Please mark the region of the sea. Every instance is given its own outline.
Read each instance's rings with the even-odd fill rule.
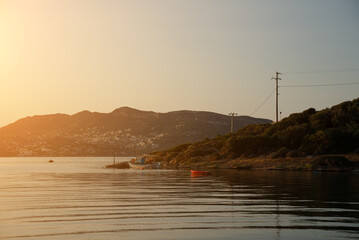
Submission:
[[[213,170],[210,175],[191,175],[190,169],[162,170],[107,169],[105,166],[114,162],[113,157],[35,157],[33,158],[0,158],[0,239],[23,240],[57,240],[62,239],[75,240],[160,239],[206,239],[247,239],[286,239],[302,240],[359,239],[359,173],[267,171],[253,170]],[[116,158],[116,162],[127,161],[131,158]],[[54,162],[48,163],[51,158]]]

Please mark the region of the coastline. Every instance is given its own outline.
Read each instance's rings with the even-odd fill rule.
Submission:
[[[298,171],[339,171],[343,172],[354,171],[359,171],[359,154],[345,154],[343,155],[320,155],[300,157],[296,157],[276,158],[272,159],[267,157],[243,158],[214,160],[207,157],[197,157],[184,160],[168,159],[158,156],[153,160],[157,162],[161,162],[161,168],[164,169],[221,169],[266,170]],[[122,162],[106,166],[106,168],[126,169],[129,168],[128,162]]]
[[[159,157],[158,160],[162,162],[163,168],[174,168],[197,169],[236,169],[257,170],[275,170],[298,171],[346,171],[359,170],[359,154],[345,154],[343,155],[321,155],[301,157],[297,157],[275,158],[273,159],[265,157],[245,158],[212,160],[207,157],[187,159],[182,161],[170,160],[164,160]],[[343,165],[341,160],[332,164],[320,164],[323,160],[330,159],[336,159],[344,157],[347,161]]]

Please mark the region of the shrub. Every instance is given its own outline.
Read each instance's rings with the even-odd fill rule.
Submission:
[[[280,148],[277,152],[279,157],[286,157],[287,153],[288,155],[289,149],[287,147],[284,147]]]
[[[270,158],[274,158],[287,157],[285,156],[289,153],[289,149],[285,147],[283,147],[281,148],[275,152],[272,152],[271,155],[270,153],[268,157]]]
[[[300,151],[296,150],[293,150],[289,151],[286,155],[286,157],[298,157],[302,155],[302,153]]]
[[[351,167],[352,165],[350,161],[346,158],[343,156],[322,156],[315,160],[313,163],[314,168],[330,169],[333,168],[342,168]]]
[[[277,152],[273,152],[269,154],[268,157],[268,158],[275,159],[273,158],[278,158],[278,153]]]

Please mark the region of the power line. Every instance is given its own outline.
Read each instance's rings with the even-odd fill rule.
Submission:
[[[255,98],[260,101],[266,97],[268,92],[270,91],[268,90],[272,90],[271,84],[272,86],[271,82],[270,85],[269,83],[267,87],[266,85],[265,91],[261,91],[263,92],[259,95],[260,97]],[[253,112],[253,113],[257,111],[258,109]],[[269,94],[271,95],[274,93]],[[267,100],[266,98],[265,102]],[[251,113],[250,115],[252,115]]]
[[[359,71],[359,68],[354,68],[356,69],[352,68],[354,69],[342,69],[330,70],[314,71],[306,71],[290,72],[284,72],[284,74],[315,74],[326,73],[347,72],[355,72]]]
[[[259,107],[250,114],[251,115],[252,115],[258,111],[269,99],[273,94],[275,90],[276,92],[276,121],[278,121],[278,89],[279,87],[286,88],[309,87],[323,87],[338,86],[355,85],[359,84],[359,82],[342,83],[324,84],[316,84],[296,85],[288,85],[278,86],[278,80],[280,80],[281,79],[277,76],[282,73],[280,73],[276,72],[276,77],[274,78],[275,77],[271,78],[276,80],[276,87]],[[320,73],[324,73],[345,72],[350,72],[359,71],[359,69],[340,69],[338,70],[315,71],[311,71],[293,72],[286,72],[283,74],[305,74]]]
[[[359,82],[352,82],[350,83],[342,83],[326,84],[315,84],[299,85],[287,85],[279,86],[283,88],[298,87],[314,87],[331,86],[340,86],[351,85],[355,85],[359,84]]]
[[[263,92],[262,90],[260,94],[259,94],[257,99],[261,99],[260,100],[264,99],[267,95],[272,89],[273,87],[272,88],[272,84],[271,82],[267,82],[267,86],[263,89]]]
[[[274,88],[270,94],[262,104],[254,111],[249,115],[252,115],[260,109],[268,100],[273,94],[275,92],[276,88],[275,89]]]

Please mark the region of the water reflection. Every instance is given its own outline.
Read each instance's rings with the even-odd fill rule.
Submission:
[[[217,171],[201,177],[193,177],[189,171],[172,171],[168,170],[156,171],[111,170],[102,168],[106,163],[100,159],[94,159],[90,166],[78,160],[74,165],[72,159],[57,159],[53,165],[58,165],[56,171],[45,164],[43,169],[36,170],[21,165],[22,171],[12,172],[17,167],[10,164],[1,164],[0,187],[0,239],[190,239],[357,239],[359,235],[358,225],[359,209],[358,175],[329,173],[257,171]]]
[[[262,207],[259,207],[250,214],[263,214],[274,215],[277,229],[277,239],[279,239],[281,229],[295,229],[303,231],[316,230],[327,231],[327,238],[341,238],[341,232],[345,232],[345,238],[356,238],[358,234],[359,206],[358,175],[354,173],[323,173],[301,172],[283,172],[261,171],[248,171],[234,172],[229,171],[218,173],[218,177],[235,187],[242,186],[250,186],[251,191],[256,192],[261,192],[261,195],[256,195],[254,200],[263,199],[259,203],[267,202],[266,209],[258,210]],[[248,205],[252,207],[255,203],[249,201]],[[329,237],[334,235],[333,231],[337,233],[336,237]],[[319,238],[317,235],[310,238]],[[273,208],[267,208],[273,204]]]

